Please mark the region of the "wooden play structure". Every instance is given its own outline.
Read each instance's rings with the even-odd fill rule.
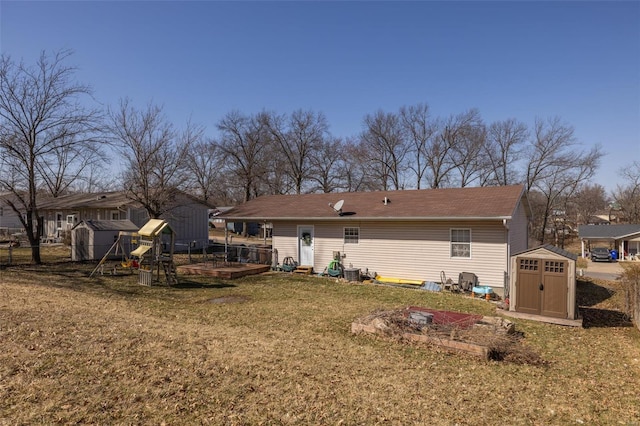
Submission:
[[[168,285],[178,284],[176,269],[173,257],[175,240],[175,233],[166,221],[159,219],[151,219],[138,231],[139,239],[139,247],[131,252],[131,257],[138,258],[139,267],[138,271],[139,275],[139,283],[143,285],[151,285],[162,282],[164,276],[164,282]]]
[[[113,267],[114,271],[118,266],[132,271],[137,268],[140,284],[150,286],[156,283],[164,283],[168,285],[174,285],[178,282],[174,257],[175,233],[166,221],[159,219],[152,219],[136,232],[120,232],[117,239],[90,275],[91,277],[98,271],[103,272],[107,259],[113,255],[117,255],[119,250],[123,253],[122,241],[123,237],[133,236],[137,239],[138,247],[130,252],[129,256],[125,258],[117,265]]]

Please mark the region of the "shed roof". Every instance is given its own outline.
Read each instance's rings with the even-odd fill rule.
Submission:
[[[578,228],[578,233],[581,239],[606,239],[611,240],[620,239],[638,234],[640,234],[640,224],[623,224],[621,225],[580,225]]]
[[[411,190],[285,195],[263,196],[247,202],[219,215],[219,217],[229,220],[279,220],[302,219],[343,220],[456,220],[511,219],[524,195],[524,187],[520,185],[510,186]],[[330,206],[344,199],[341,216]]]
[[[74,228],[76,228],[81,225],[84,224],[89,228],[95,231],[138,231],[139,227],[129,220],[84,220],[75,225]]]
[[[576,261],[578,257],[576,254],[567,251],[558,247],[548,244],[543,245],[531,248],[512,254],[512,256],[516,256],[542,249],[549,251],[562,256],[571,260]]]

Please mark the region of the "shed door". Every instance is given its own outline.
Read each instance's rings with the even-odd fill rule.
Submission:
[[[568,314],[567,309],[568,278],[567,261],[530,258],[517,258],[518,267],[516,311],[526,313],[553,317],[566,318]]]
[[[567,262],[559,260],[542,260],[544,266],[542,269],[542,275],[543,291],[541,291],[542,300],[541,315],[553,317],[567,318],[567,305],[568,279]]]
[[[531,314],[540,314],[541,308],[541,300],[539,287],[540,285],[540,259],[518,258],[517,261],[518,266],[517,279],[517,290],[516,311]]]
[[[80,261],[89,260],[89,255],[88,251],[89,239],[90,235],[89,229],[80,227],[74,230],[75,234],[75,244],[74,248],[75,252],[75,260]]]

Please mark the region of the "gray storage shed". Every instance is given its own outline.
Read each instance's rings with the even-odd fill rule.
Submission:
[[[137,232],[139,228],[134,223],[129,220],[84,220],[75,225],[71,231],[71,255],[72,261],[99,260],[106,254],[118,239],[121,231],[131,234]],[[120,240],[121,245],[120,250],[125,249],[125,242]],[[131,245],[131,238],[128,238],[129,245]],[[127,251],[124,256],[129,256]],[[128,249],[132,249],[132,247],[126,247]]]
[[[576,255],[551,245],[544,245],[511,255],[511,272],[509,294],[509,311],[531,316],[531,320],[537,317],[555,318],[561,320],[577,320],[579,315],[576,303]]]

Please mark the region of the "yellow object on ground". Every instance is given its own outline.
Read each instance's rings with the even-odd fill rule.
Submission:
[[[397,284],[405,284],[421,286],[424,284],[424,280],[417,280],[405,279],[394,277],[388,277],[376,276],[374,280],[382,283]]]

